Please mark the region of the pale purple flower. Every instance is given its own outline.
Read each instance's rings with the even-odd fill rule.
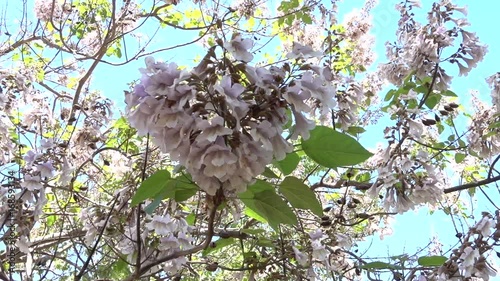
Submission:
[[[422,123],[414,121],[410,119],[408,119],[409,132],[409,136],[416,140],[420,140],[421,139],[424,132],[424,128]]]
[[[200,188],[208,194],[214,196],[219,188],[221,187],[221,183],[217,178],[205,176],[203,172],[203,168],[198,170],[193,170],[189,171],[192,176],[192,179],[198,184]]]
[[[61,168],[61,172],[59,178],[59,183],[63,185],[67,185],[71,180],[73,177],[74,166],[69,162],[67,157],[65,155],[63,158],[63,163]]]
[[[340,233],[336,233],[335,235],[338,246],[348,250],[349,249],[351,248],[352,244],[352,242],[349,236],[345,234]]]
[[[157,118],[151,125],[152,128],[157,127],[161,128],[166,127],[171,128],[175,128],[184,123],[184,120],[189,119],[190,116],[183,110],[174,109],[174,108],[163,107],[155,112],[157,113]]]
[[[252,123],[249,125],[253,128],[250,131],[250,135],[252,136],[253,140],[262,143],[264,149],[269,150],[269,151],[273,150],[273,146],[270,139],[277,135],[278,131],[269,121],[265,120],[258,123]]]
[[[52,164],[52,161],[48,161],[41,164],[39,164],[36,166],[36,170],[39,171],[42,178],[50,178],[54,176],[55,170],[55,169]]]
[[[314,241],[315,240],[319,240],[323,238],[324,236],[324,235],[321,229],[317,228],[319,229],[317,229],[313,231],[309,232],[309,235],[310,239]]]
[[[418,93],[412,89],[410,89],[407,94],[404,94],[400,96],[400,99],[405,100],[416,100],[418,96]]]
[[[323,244],[318,240],[313,240],[311,243],[311,245],[313,249],[312,255],[314,259],[316,259],[320,261],[326,261],[328,260],[329,252]]]
[[[187,260],[185,256],[183,256],[166,262],[163,268],[165,271],[172,275],[175,274],[182,269],[182,268],[187,262]]]
[[[31,176],[27,174],[25,174],[23,183],[22,181],[21,184],[21,186],[26,188],[30,191],[33,191],[42,189],[43,185],[42,185],[40,176]]]
[[[32,242],[28,241],[27,237],[23,235],[17,239],[16,243],[15,243],[20,252],[27,254],[31,253],[30,252],[29,248]]]
[[[253,47],[253,43],[251,39],[245,39],[241,38],[241,35],[237,34],[239,35],[234,36],[232,40],[229,42],[224,42],[223,47],[237,60],[239,60],[245,62],[249,62],[253,59],[253,55],[249,52],[247,51]]]
[[[426,276],[422,274],[418,276],[416,281],[427,281],[429,280],[425,277]]]
[[[469,246],[470,247],[466,247],[460,257],[461,261],[463,261],[459,264],[459,268],[464,276],[465,277],[470,277],[472,274],[474,269],[474,265],[479,257],[480,257],[479,251]]]
[[[223,143],[222,138],[219,137],[218,141],[209,147],[207,149],[205,153],[202,157],[202,161],[205,167],[203,172],[206,176],[211,177],[215,177],[221,180],[225,180],[231,177],[235,172],[236,168],[235,164],[238,160],[235,154]]]
[[[45,138],[41,140],[40,145],[42,149],[49,149],[54,147],[54,143],[53,139],[45,139]]]
[[[158,246],[158,250],[163,251],[172,252],[180,248],[180,244],[178,239],[171,233],[170,234],[168,237],[161,237],[160,240],[160,245]]]
[[[152,219],[153,220],[145,225],[147,229],[154,231],[158,234],[161,235],[167,235],[175,231],[175,226],[169,215],[168,214],[164,216],[155,215]]]
[[[336,90],[334,86],[330,83],[320,77],[313,77],[312,72],[307,72],[302,75],[302,77],[299,81],[302,87],[302,90],[308,92],[313,98],[317,99],[320,103],[319,107],[321,111],[321,115],[329,114],[331,109],[337,105],[336,101],[334,97]]]
[[[290,104],[295,108],[295,110],[303,112],[308,112],[312,109],[304,102],[311,97],[311,95],[309,91],[302,91],[300,85],[301,84],[296,84],[293,86],[288,88],[286,92],[284,93],[283,94],[283,98]]]
[[[495,224],[494,220],[489,217],[488,215],[484,215],[482,218],[475,226],[476,229],[482,236],[487,237],[492,234],[492,229],[495,225]]]
[[[254,67],[247,65],[245,67],[245,73],[249,82],[256,85],[261,88],[267,88],[272,85],[274,84],[274,79],[272,73],[267,69],[266,68]]]
[[[184,250],[191,248],[191,244],[193,241],[192,237],[188,236],[187,236],[185,232],[179,232],[177,236],[178,237],[178,241],[180,245],[180,247]]]
[[[307,140],[310,136],[310,130],[314,129],[315,125],[314,121],[308,119],[301,113],[294,110],[292,110],[295,122],[295,127],[293,128],[293,132],[290,138],[293,140],[297,139],[299,135],[302,136],[302,140]]]
[[[293,42],[292,51],[285,56],[290,59],[301,58],[307,59],[308,58],[319,57],[323,55],[323,53],[319,51],[314,51],[311,46],[306,46],[296,42]]]
[[[270,141],[271,141],[273,149],[272,151],[274,156],[277,161],[279,161],[283,160],[286,156],[286,154],[291,153],[293,150],[293,146],[280,135],[275,135],[277,136],[272,137]]]
[[[241,84],[237,83],[233,83],[230,75],[224,75],[218,85],[213,86],[220,94],[224,94],[227,95],[232,98],[236,98],[240,95],[242,94],[245,89]]]
[[[29,150],[23,158],[23,159],[26,163],[26,167],[30,167],[36,160],[41,154],[38,153],[32,150]]]
[[[210,120],[211,121],[206,120],[202,120],[198,119],[196,123],[196,128],[202,131],[197,137],[196,141],[200,143],[207,142],[213,143],[219,137],[220,137],[232,134],[232,130],[224,126],[224,118],[220,117],[221,116],[217,116]]]
[[[309,261],[307,255],[306,255],[298,250],[296,247],[292,247],[292,248],[294,252],[295,258],[299,264],[303,267],[305,267],[307,266]]]

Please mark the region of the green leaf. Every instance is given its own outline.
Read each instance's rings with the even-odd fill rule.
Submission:
[[[117,47],[114,52],[115,55],[119,58],[123,57],[122,56],[122,53],[120,48]]]
[[[213,252],[218,251],[225,247],[229,246],[238,241],[231,237],[227,239],[220,239],[212,243],[216,244],[215,245],[215,247],[211,247],[211,246],[202,251],[202,256],[204,257]]]
[[[441,100],[441,96],[439,95],[431,95],[425,100],[425,104],[429,109],[433,109],[439,102]]]
[[[417,87],[414,90],[418,93],[427,93],[428,91],[428,87],[425,86],[425,85],[421,85]]]
[[[130,274],[130,271],[128,267],[128,264],[124,259],[120,258],[120,259],[113,264],[112,264],[110,269],[111,273],[111,276],[115,279],[123,279],[128,275]]]
[[[422,266],[439,266],[443,265],[446,262],[448,258],[444,256],[424,256],[418,258],[418,264]]]
[[[295,177],[287,177],[282,182],[279,187],[280,192],[284,195],[293,207],[301,209],[306,209],[311,211],[318,216],[322,216],[323,214],[322,207],[315,195],[315,193],[305,184],[299,179]]]
[[[243,234],[244,233],[252,235],[255,235],[260,234],[265,232],[265,230],[263,229],[242,229],[240,230]]]
[[[309,14],[305,13],[304,13],[302,17],[302,21],[306,24],[312,24],[313,21],[312,20],[311,16]]]
[[[281,197],[277,195],[273,187],[265,181],[259,180],[253,185],[249,187],[246,191],[238,195],[247,208],[254,212],[259,216],[265,219],[276,232],[280,223],[293,225],[297,223],[297,219],[293,211]]]
[[[364,128],[357,126],[350,126],[347,131],[350,135],[357,136],[357,135],[365,132],[366,130]]]
[[[159,193],[160,193],[167,184],[170,178],[170,173],[166,170],[160,170],[155,173],[142,182],[141,184],[132,198],[131,203],[131,208],[136,206],[145,200],[149,198],[153,198]]]
[[[457,164],[462,162],[465,159],[466,155],[461,153],[456,153],[455,156],[455,161]]]
[[[274,191],[274,187],[267,182],[263,180],[256,180],[256,182],[252,185],[248,187],[246,191],[239,194],[240,197],[249,198],[253,198],[256,193],[264,191]]]
[[[56,219],[57,219],[55,215],[51,215],[47,217],[46,223],[48,227],[49,227],[53,226],[56,221]]]
[[[393,265],[388,263],[376,261],[377,262],[372,262],[364,264],[360,267],[363,269],[402,269],[402,267],[401,266]]]
[[[258,221],[263,223],[267,223],[268,222],[265,218],[261,216],[251,209],[247,207],[245,207],[245,212],[244,210],[245,215]]]
[[[275,162],[275,166],[285,175],[287,175],[291,173],[295,170],[297,166],[300,161],[300,157],[294,152],[287,154],[285,158],[283,160]]]
[[[159,193],[155,196],[153,201],[144,209],[148,214],[152,214],[153,212],[159,205],[163,200],[168,198],[173,199],[177,202],[181,202],[186,200],[195,195],[198,190],[198,187],[190,181],[190,178],[186,176],[182,176],[169,180]]]
[[[170,180],[168,184],[167,183],[167,188],[172,189],[173,195],[173,196],[168,198],[172,198],[177,202],[182,202],[190,198],[196,194],[198,190],[198,186],[196,184],[192,183],[191,179],[187,177],[177,177],[177,178]]]
[[[190,214],[186,216],[186,222],[189,224],[187,225],[193,226],[195,222],[196,216],[194,213],[190,213]]]
[[[358,164],[363,162],[373,155],[373,154],[369,152],[353,138],[345,134],[336,131],[328,127],[322,126],[318,126],[311,131],[310,137],[307,141],[302,140],[302,147],[305,153],[314,161],[319,164],[329,168],[334,168],[342,166],[348,166]]]
[[[388,91],[384,99],[384,101],[388,101],[392,99],[395,95],[397,91],[394,89],[392,89]]]
[[[279,176],[274,173],[270,168],[266,167],[265,170],[262,175],[268,178],[279,178]]]
[[[271,248],[277,247],[276,246],[273,242],[272,240],[265,238],[261,238],[259,239],[258,239],[256,244],[259,246]]]
[[[446,90],[446,91],[441,92],[441,95],[445,96],[456,97],[458,96],[454,93],[454,92],[450,90]]]

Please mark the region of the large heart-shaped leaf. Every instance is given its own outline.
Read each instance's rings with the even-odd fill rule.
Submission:
[[[369,152],[353,138],[345,134],[336,131],[328,127],[322,126],[318,126],[311,131],[310,139],[302,141],[302,147],[305,153],[313,160],[319,164],[329,168],[336,168],[342,166],[348,166],[358,164],[363,162],[373,155],[373,154]]]
[[[155,173],[142,182],[141,184],[132,198],[131,203],[131,207],[134,207],[141,203],[146,199],[153,198],[164,189],[168,182],[171,177],[169,172],[166,170],[160,170]]]
[[[444,264],[448,259],[447,257],[443,256],[424,256],[418,258],[418,263],[419,265],[428,267],[431,266],[440,266]]]
[[[301,209],[306,209],[310,210],[315,214],[319,216],[323,215],[322,207],[315,195],[315,193],[305,184],[299,179],[295,177],[287,177],[282,182],[279,187],[280,192],[283,194],[293,207]]]
[[[288,175],[294,171],[300,161],[300,157],[294,152],[287,154],[285,158],[283,160],[275,162],[275,166],[280,169],[280,170],[284,175]]]
[[[266,220],[273,229],[277,231],[280,223],[292,225],[297,224],[297,219],[293,211],[281,197],[277,195],[273,187],[265,181],[259,180],[254,184],[246,189],[248,190],[238,195],[247,208]]]
[[[150,215],[158,207],[162,200],[169,198],[173,199],[177,202],[182,202],[190,198],[195,195],[198,190],[198,186],[191,182],[190,176],[182,176],[173,179],[169,179],[167,183],[163,187],[160,192],[155,195],[152,202],[144,209]]]

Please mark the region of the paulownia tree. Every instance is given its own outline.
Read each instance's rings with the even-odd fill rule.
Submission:
[[[418,0],[404,0],[395,6],[400,15],[395,43],[387,44],[387,62],[375,69],[370,14],[374,0],[344,16],[336,13],[337,1],[265,1],[243,0],[236,3],[214,1],[38,0],[5,5],[1,24],[0,111],[1,235],[0,280],[415,280],[488,280],[496,274],[494,259],[500,237],[500,214],[494,202],[495,213],[486,212],[476,221],[467,220],[467,199],[474,198],[476,189],[491,195],[500,176],[496,167],[500,151],[499,125],[500,73],[485,78],[491,87],[491,104],[473,93],[469,107],[465,105],[471,94],[452,92],[451,82],[475,68],[487,51],[466,20],[466,9],[444,0],[422,7]],[[470,223],[470,228],[456,229],[458,242],[450,251],[434,251],[429,247],[417,253],[404,253],[388,262],[374,259],[359,251],[356,244],[373,235],[389,233],[394,215],[425,206],[446,213],[457,223]],[[137,76],[129,81],[111,81],[111,86],[95,81],[101,67]],[[193,61],[166,59],[175,49],[199,53]],[[362,146],[371,139],[380,140],[380,146]],[[123,87],[124,95],[116,96],[116,85]],[[168,45],[157,44],[158,38],[168,38]],[[422,21],[415,15],[427,12],[427,18]],[[145,62],[139,70],[133,66],[139,60]]]

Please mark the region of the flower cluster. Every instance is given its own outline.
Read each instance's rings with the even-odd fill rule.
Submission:
[[[463,237],[462,244],[458,249],[453,250],[452,255],[444,265],[440,267],[429,275],[427,280],[464,280],[464,278],[476,278],[480,280],[490,280],[490,277],[496,276],[496,271],[495,266],[489,258],[488,260],[488,254],[491,250],[490,242],[488,240],[492,238],[497,243],[500,239],[500,213],[498,210],[494,216],[488,213],[484,213],[481,219],[474,227],[470,228],[469,232]]]
[[[66,3],[62,3],[58,0],[36,0],[34,6],[34,11],[37,18],[43,21],[55,21],[60,20],[71,11],[71,5]]]
[[[462,37],[459,48],[446,60],[451,63],[456,63],[459,69],[459,76],[465,75],[482,60],[487,50],[486,46],[480,44],[477,35],[463,29],[469,24],[465,18],[454,18],[454,11],[466,14],[466,8],[456,6],[445,0],[442,0],[433,4],[432,10],[428,14],[428,24],[422,25],[413,18],[412,8],[420,6],[413,1],[406,1],[404,5],[400,3],[397,7],[401,14],[398,33],[398,43],[387,44],[387,57],[392,61],[382,67],[381,75],[385,76],[387,80],[396,85],[400,85],[405,77],[414,70],[420,79],[429,76],[436,76],[436,89],[442,90],[448,88],[451,78],[440,65],[442,59],[440,55],[445,47],[453,47],[457,38]]]
[[[500,72],[497,72],[497,73],[488,77],[486,81],[491,88],[491,95],[492,103],[496,108],[496,114],[500,113]]]
[[[181,217],[170,217],[168,214],[164,216],[155,215],[150,223],[146,224],[147,229],[161,235],[160,242],[158,249],[168,255],[181,250],[186,250],[192,247],[191,243],[192,239],[189,234],[189,228],[187,222]],[[180,270],[183,265],[187,263],[187,260],[185,256],[181,256],[181,257],[174,259],[168,261],[163,267],[165,271],[174,274]]]
[[[415,206],[428,203],[432,205],[440,201],[443,198],[444,180],[443,172],[437,167],[430,164],[431,159],[427,152],[423,151],[419,151],[416,155],[412,156],[408,147],[401,150],[398,155],[391,155],[395,150],[398,145],[394,144],[373,157],[372,161],[378,161],[378,178],[367,193],[374,198],[378,197],[381,189],[386,190],[383,205],[387,211],[394,211],[402,213],[415,208]]]
[[[301,77],[287,82],[287,72],[291,72],[289,64],[280,67],[272,66],[268,68],[251,66],[247,64],[253,57],[250,51],[253,43],[250,39],[244,39],[239,35],[234,35],[232,41],[220,44],[236,61],[232,62],[228,59],[217,60],[213,47],[196,68],[190,71],[182,70],[174,63],[155,62],[150,56],[146,60],[146,69],[141,69],[142,77],[132,93],[126,94],[127,114],[130,124],[137,129],[140,135],[149,134],[162,151],[170,154],[171,159],[179,162],[190,173],[201,189],[213,196],[220,187],[227,194],[244,191],[247,185],[253,181],[273,159],[282,160],[293,148],[284,133],[284,126],[293,119],[293,126],[288,129],[290,139],[294,140],[301,136],[306,140],[309,136],[309,131],[316,125],[308,117],[316,113],[328,114],[335,105],[335,87],[328,77],[332,76],[328,68],[316,67],[301,72]],[[296,43],[290,57],[297,58],[318,55],[313,50]]]
[[[489,106],[477,98],[477,93],[473,92],[471,94],[471,100],[472,104],[476,111],[469,126],[470,133],[467,136],[470,146],[471,151],[475,152],[480,158],[488,158],[497,155],[500,151],[500,134],[498,134],[499,129],[494,125],[496,120],[497,123],[499,117],[495,118],[495,115],[498,110]]]

